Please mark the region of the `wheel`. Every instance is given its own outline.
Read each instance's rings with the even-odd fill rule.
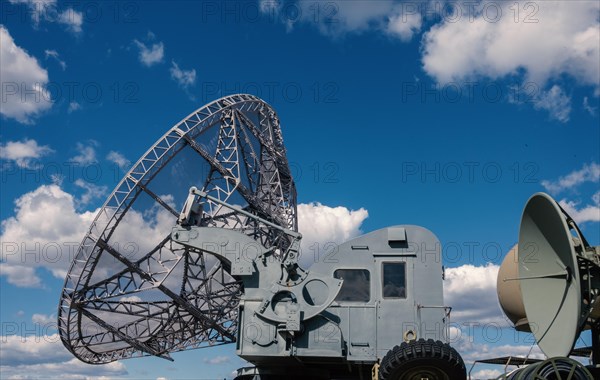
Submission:
[[[422,339],[408,343],[403,343],[399,346],[396,346],[386,354],[381,363],[379,371],[379,380],[385,380],[466,380],[466,369],[463,360],[456,350],[447,344],[440,341],[428,340]]]

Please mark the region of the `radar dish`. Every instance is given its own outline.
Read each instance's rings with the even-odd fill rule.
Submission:
[[[177,222],[192,185],[221,201],[232,204],[273,224],[297,231],[296,193],[285,152],[278,117],[270,106],[254,95],[237,94],[219,99],[195,111],[173,127],[152,146],[127,173],[101,208],[81,244],[67,274],[58,309],[58,330],[64,346],[82,361],[97,364],[138,356],[152,355],[170,359],[170,352],[236,342],[238,305],[242,290],[240,281],[229,274],[228,263],[201,250],[191,250],[170,240],[170,232]],[[200,217],[196,225],[233,229],[244,233],[276,252],[284,252],[290,242],[280,230],[208,199],[197,205]]]

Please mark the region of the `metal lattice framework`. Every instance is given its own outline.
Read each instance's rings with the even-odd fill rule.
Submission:
[[[229,274],[227,265],[206,252],[189,250],[171,241],[170,228],[175,225],[190,186],[197,186],[219,200],[240,206],[246,211],[286,228],[297,230],[296,193],[285,153],[278,118],[270,106],[255,96],[239,94],[222,98],[197,110],[172,128],[152,146],[124,177],[98,213],[76,255],[66,278],[58,312],[59,333],[64,344],[77,358],[89,363],[104,363],[135,356],[152,355],[168,358],[170,352],[234,342],[236,338],[238,305],[241,293],[240,282]],[[208,200],[203,204],[202,225],[239,230],[255,239],[268,248],[274,247],[276,252],[284,250],[291,243],[279,231]]]

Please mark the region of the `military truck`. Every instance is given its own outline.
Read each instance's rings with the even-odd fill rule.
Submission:
[[[446,343],[450,307],[444,305],[442,284],[444,275],[439,241],[433,233],[421,226],[401,225],[384,228],[353,239],[331,249],[307,269],[300,268],[299,262],[301,234],[272,224],[273,228],[287,236],[291,242],[286,252],[267,250],[251,237],[238,231],[194,225],[194,210],[188,209],[172,234],[173,241],[212,254],[230,264],[230,275],[242,279],[243,289],[240,302],[236,353],[254,366],[238,369],[236,380],[301,379],[461,380],[466,378],[465,364],[457,351]],[[206,198],[266,225],[270,222],[192,188],[188,204],[196,204],[195,196]]]
[[[450,308],[443,303],[441,250],[437,237],[422,227],[403,225],[381,229],[334,247],[315,260],[301,259],[296,190],[276,112],[262,100],[248,93],[223,97],[200,108],[172,127],[132,166],[96,215],[70,266],[60,298],[57,320],[60,337],[67,350],[81,361],[96,365],[149,354],[172,361],[171,352],[234,343],[237,354],[253,365],[237,370],[237,380],[283,379],[340,379],[465,380],[465,366],[459,354],[446,343]],[[135,252],[125,252],[123,242],[135,243]]]

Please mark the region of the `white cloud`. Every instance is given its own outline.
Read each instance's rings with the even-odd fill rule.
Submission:
[[[47,49],[43,52],[45,53],[45,58],[47,59],[51,57],[52,58],[60,65],[63,71],[65,70],[67,66],[65,61],[61,59],[59,53],[55,50],[51,50]]]
[[[334,2],[317,2],[313,0],[303,0],[283,4],[280,0],[260,0],[260,11],[271,19],[279,20],[286,25],[289,32],[298,24],[305,24],[315,27],[321,34],[334,38],[338,38],[350,33],[358,34],[371,31],[382,32],[405,41],[410,40],[414,34],[420,32],[422,24],[422,17],[421,13],[414,4],[405,4],[391,0],[367,1],[362,0]]]
[[[56,4],[56,0],[10,0],[10,3],[15,4],[22,4],[26,5],[29,9],[35,27],[38,27],[41,20],[47,19],[49,13],[55,10]]]
[[[77,11],[72,8],[67,8],[67,9],[59,13],[57,20],[60,23],[66,26],[68,30],[76,34],[82,33],[83,16],[82,12]]]
[[[204,363],[214,365],[225,364],[230,362],[230,358],[227,356],[216,356],[218,357],[210,358],[211,359],[205,358],[203,359]]]
[[[451,345],[458,351],[469,369],[472,362],[485,358],[494,358],[510,356],[517,357],[528,357],[536,359],[544,359],[545,357],[539,347],[531,344],[499,344],[495,342],[495,334],[502,334],[502,331],[507,332],[504,330],[496,330],[488,327],[488,333],[493,336],[490,342],[482,343],[476,342],[474,338],[463,332],[459,339],[451,341]],[[508,333],[512,335],[516,333],[512,332]]]
[[[12,161],[20,168],[33,168],[34,164],[34,160],[54,152],[48,145],[39,145],[34,139],[26,139],[22,141],[10,141],[5,144],[0,144],[0,159]]]
[[[571,189],[582,184],[587,182],[598,183],[600,180],[600,164],[593,162],[589,164],[584,164],[582,168],[574,171],[560,178],[556,181],[543,180],[541,183],[544,188],[552,194],[556,194],[568,189]]]
[[[80,142],[76,143],[76,150],[80,153],[69,160],[82,165],[87,165],[92,164],[97,162],[96,156],[96,152],[95,148],[99,145],[95,140],[90,140],[87,146]]]
[[[600,222],[600,204],[598,201],[600,197],[600,193],[596,193],[593,197],[593,201],[597,204],[592,205],[588,205],[580,207],[580,203],[575,201],[571,201],[563,199],[558,202],[563,209],[572,217],[575,222],[579,224],[587,222]]]
[[[139,51],[139,59],[142,64],[148,67],[159,63],[163,61],[164,55],[164,46],[163,42],[153,43],[150,47],[136,39],[132,42],[138,47]]]
[[[196,80],[196,69],[186,70],[181,69],[175,61],[172,61],[172,65],[170,69],[171,78],[181,87],[185,89],[189,88],[189,87],[194,85]]]
[[[44,326],[54,326],[57,324],[57,320],[56,316],[52,315],[49,315],[34,313],[31,319],[34,324],[36,324]]]
[[[546,357],[535,343],[533,336],[529,333],[518,332],[511,328],[502,328],[499,324],[481,321],[472,321],[464,323],[459,327],[452,321],[449,343],[459,352],[465,362],[467,368],[470,368],[472,363],[477,360],[510,356],[517,357],[528,357],[538,359],[542,359]],[[489,369],[483,369],[481,374],[473,376],[474,379],[486,379],[485,374]]]
[[[359,33],[371,30],[385,30],[387,18],[393,10],[394,2],[386,0],[378,1],[344,1],[332,3],[317,3],[310,0],[298,2],[302,13],[302,21],[311,24],[315,24],[321,33],[335,37],[340,36],[346,33]],[[315,7],[320,11],[315,14]]]
[[[444,303],[453,307],[452,314],[452,321],[460,324],[465,322],[470,323],[474,322],[483,323],[495,323],[501,326],[508,326],[499,305],[496,290],[496,282],[499,266],[491,264],[483,266],[476,266],[469,264],[454,268],[445,268],[446,279],[444,283]]]
[[[327,243],[333,243],[338,244],[346,241],[361,234],[360,226],[368,216],[368,211],[363,208],[356,210],[349,210],[348,208],[340,206],[336,207],[331,207],[318,203],[298,204],[298,220],[299,230],[303,236],[301,243],[301,265],[305,268],[309,267],[318,257],[314,256],[326,254],[325,253]]]
[[[69,114],[78,110],[81,109],[81,105],[77,102],[75,101],[71,101],[69,104],[67,112],[69,113]]]
[[[2,261],[0,274],[7,277],[8,282],[16,286],[25,287],[41,287],[41,281],[34,270],[38,268],[46,268],[56,277],[63,278],[80,242],[84,236],[95,215],[96,211],[77,212],[75,206],[76,201],[73,196],[65,192],[56,185],[43,185],[33,191],[25,194],[15,201],[16,206],[15,215],[1,222],[2,232],[0,239],[3,249],[1,260]]]
[[[583,184],[588,182],[592,183],[596,183],[600,182],[600,164],[594,162],[584,164],[582,168],[574,171],[554,181],[546,180],[541,181],[542,186],[551,194],[555,195],[568,190],[575,190]],[[577,223],[594,222],[600,222],[600,190],[591,195],[592,204],[581,206],[581,201],[569,200],[565,198],[561,199],[558,203]]]
[[[594,107],[589,104],[589,100],[587,96],[586,95],[583,99],[583,107],[590,115],[595,116],[595,115],[597,108],[598,107]]]
[[[379,32],[406,42],[420,34],[426,19],[431,26],[421,40],[423,70],[440,83],[497,79],[507,79],[522,88],[538,87],[539,91],[531,100],[536,109],[548,111],[551,118],[564,123],[568,122],[571,109],[570,91],[552,82],[563,82],[565,77],[573,78],[577,84],[593,87],[595,96],[600,96],[600,16],[600,3],[596,1],[565,2],[555,1],[533,2],[527,0],[507,2],[480,0],[473,2],[462,2],[427,1],[414,3],[388,0],[380,1],[344,1],[331,3],[302,0],[286,3],[275,0],[260,0],[260,10],[270,18],[285,23],[289,32],[299,24],[313,26],[326,36],[337,38],[350,33]],[[589,113],[591,108],[584,106]]]
[[[487,369],[483,369],[473,373],[472,376],[473,379],[495,379],[499,377],[499,376],[503,374],[503,372],[496,370]]]
[[[23,337],[14,335],[0,337],[2,341],[2,350],[0,350],[0,370],[3,378],[26,379],[49,378],[74,379],[82,379],[97,378],[97,376],[109,376],[113,378],[117,376],[127,375],[126,367],[120,362],[114,362],[101,366],[84,363],[75,358],[65,349],[57,333],[49,335]]]
[[[141,302],[142,300],[143,299],[139,297],[134,295],[135,296],[128,296],[120,297],[119,300],[121,302],[132,302],[130,303],[137,302]]]
[[[401,12],[391,16],[387,26],[387,33],[393,36],[400,38],[400,40],[406,42],[411,40],[414,35],[420,32],[422,25],[422,17],[420,13],[413,13]]]
[[[125,170],[129,169],[131,162],[122,154],[118,152],[114,151],[110,151],[107,156],[106,159],[111,162],[115,163],[120,169]]]
[[[46,362],[58,362],[72,359],[71,355],[63,346],[57,333],[52,335],[34,336],[18,336],[16,335],[2,336],[3,346],[0,351],[1,361],[3,365],[7,365],[38,364]]]
[[[100,198],[105,196],[108,190],[107,186],[101,186],[90,183],[79,178],[73,183],[77,186],[85,190],[85,191],[77,201],[78,206],[84,206],[89,204],[92,200]]]
[[[552,118],[564,123],[568,122],[571,109],[571,98],[565,94],[563,90],[558,85],[554,85],[549,91],[542,91],[540,95],[534,100],[534,108],[548,111],[551,117]]]
[[[32,124],[35,118],[53,105],[46,87],[49,81],[47,71],[40,66],[36,58],[30,55],[23,49],[16,45],[8,30],[0,24],[0,75],[2,82],[3,99],[0,105],[0,114],[24,124]]]
[[[42,287],[42,281],[37,275],[34,268],[11,263],[12,264],[0,263],[0,276],[6,277],[8,283],[12,284],[18,287],[29,288],[37,288]],[[10,244],[13,242],[3,241],[1,242]],[[8,254],[6,251],[4,255]]]
[[[58,9],[56,0],[10,0],[11,3],[16,4],[23,4],[27,6],[31,15],[34,27],[38,27],[41,21],[54,22],[65,25],[68,31],[78,34],[82,32],[83,17],[83,13],[70,7],[65,8],[64,10]]]
[[[464,15],[458,20],[445,20],[435,25],[424,35],[423,54],[422,62],[425,71],[439,82],[446,82],[479,76],[498,78],[518,74],[520,70],[525,70],[526,80],[536,82],[541,89],[549,79],[558,77],[563,74],[568,74],[584,85],[600,86],[600,41],[598,13],[600,9],[600,3],[594,1],[566,2],[547,1],[533,3],[521,2],[495,2],[483,1],[476,7],[475,14],[471,17]],[[489,5],[500,8],[501,17],[497,18]],[[515,7],[520,10],[519,16],[515,16]],[[531,13],[538,7],[536,14]]]
[[[263,13],[270,14],[274,14],[280,11],[282,4],[280,1],[276,0],[260,0],[259,5],[260,11]]]
[[[2,221],[1,227],[0,244],[3,248],[0,254],[0,275],[7,277],[7,281],[13,285],[21,287],[37,287],[44,286],[36,271],[42,268],[47,270],[57,278],[64,278],[81,242],[98,211],[78,211],[76,206],[82,202],[56,185],[43,185],[38,188],[23,195],[15,201],[16,207],[14,216]],[[169,234],[175,222],[173,215],[161,206],[156,204],[146,210],[130,209],[122,220],[109,241],[112,246],[132,247],[130,243],[135,243],[135,255],[141,255],[146,253]],[[99,277],[114,269],[111,262],[104,262],[104,267],[95,268]],[[173,198],[169,195],[160,195],[169,204]],[[114,265],[121,265],[115,260]],[[100,225],[106,220],[102,219]]]

